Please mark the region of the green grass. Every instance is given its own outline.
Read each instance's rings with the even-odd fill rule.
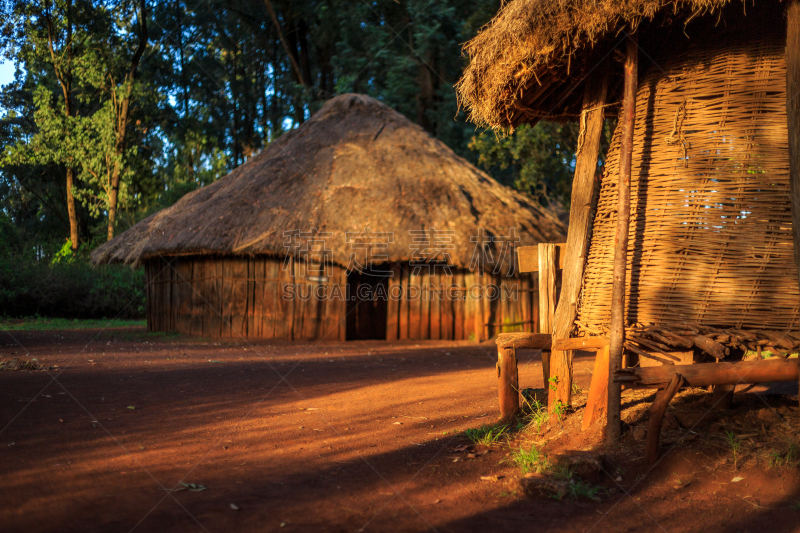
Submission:
[[[577,500],[581,498],[585,498],[590,499],[596,502],[600,502],[601,501],[598,495],[602,488],[598,486],[592,486],[585,482],[579,480],[569,483],[567,495],[570,499]]]
[[[501,424],[486,424],[478,428],[467,429],[464,434],[467,438],[475,444],[479,444],[489,446],[499,443],[503,439],[507,438],[509,429],[507,425]]]
[[[733,431],[726,431],[726,439],[728,443],[731,448],[734,460],[734,471],[738,471],[738,459],[739,455],[738,453],[741,447],[741,442],[737,438]]]
[[[552,467],[546,455],[541,452],[535,445],[531,445],[531,447],[527,450],[523,447],[511,454],[511,461],[518,466],[523,474],[534,472],[535,473],[542,473],[547,472]]]
[[[146,327],[146,320],[90,319],[74,319],[31,317],[20,319],[10,319],[0,320],[0,331],[22,331],[55,330],[92,329],[105,328]]]

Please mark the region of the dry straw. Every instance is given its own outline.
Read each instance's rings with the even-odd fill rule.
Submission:
[[[483,235],[500,239],[512,236],[512,227],[522,244],[564,241],[566,228],[555,215],[533,203],[529,198],[498,183],[400,114],[376,100],[363,95],[345,94],[328,101],[307,123],[279,138],[260,154],[215,183],[187,195],[172,206],[145,219],[93,252],[94,263],[118,262],[138,264],[149,257],[164,255],[283,255],[297,250],[287,246],[286,232],[318,230],[329,235],[321,237],[332,261],[347,267],[354,249],[352,232],[393,232],[393,241],[377,237],[374,244],[389,246],[372,255],[376,262],[418,260],[438,245],[456,267],[469,268],[477,244],[470,239]],[[415,247],[411,231],[427,233],[427,242]],[[502,242],[496,242],[494,253],[503,251],[506,264],[513,256]],[[452,237],[443,236],[437,245],[437,232],[452,231]],[[305,249],[305,237],[297,241]]]
[[[731,0],[516,0],[508,3],[484,30],[465,45],[464,50],[470,62],[457,86],[460,102],[469,111],[470,119],[479,125],[502,129],[511,129],[524,122],[534,122],[542,118],[576,120],[580,112],[581,92],[574,90],[583,73],[593,65],[583,63],[600,41],[620,38],[623,32],[635,29],[643,20],[652,20],[658,13],[688,21],[697,16],[716,13]]]

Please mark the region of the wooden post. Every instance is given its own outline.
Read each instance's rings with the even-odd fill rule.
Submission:
[[[553,321],[553,337],[559,339],[570,338],[576,316],[577,303],[582,283],[585,260],[588,251],[591,219],[597,200],[595,181],[598,169],[597,165],[604,120],[604,106],[606,102],[609,72],[609,63],[604,61],[587,80],[584,94],[581,130],[572,187],[569,226],[563,264],[561,293]],[[572,352],[553,350],[550,355],[551,374],[558,378],[557,391],[549,393],[550,408],[558,401],[565,405],[571,405],[572,365]]]
[[[669,403],[675,395],[680,387],[683,380],[680,375],[676,373],[673,376],[668,386],[664,389],[659,389],[652,405],[648,425],[645,452],[645,459],[648,464],[654,464],[658,458],[659,438],[664,416]]]
[[[713,385],[712,406],[714,410],[728,410],[732,407],[735,385]]]
[[[519,395],[518,372],[516,355],[514,346],[501,346],[498,346],[498,360],[497,365],[499,401],[500,406],[501,420],[508,422],[513,419],[519,408]]]
[[[787,17],[786,61],[787,67],[786,90],[787,100],[786,105],[788,128],[790,174],[790,189],[794,243],[794,257],[800,279],[800,1],[792,0],[788,6]]]
[[[593,374],[583,420],[581,430],[585,431],[591,427],[596,421],[606,415],[608,386],[608,359],[609,349],[607,345],[597,351]]]
[[[538,284],[539,296],[539,333],[551,334],[553,330],[553,323],[556,304],[556,244],[538,243],[538,272],[539,280]],[[542,350],[542,365],[544,388],[548,389],[550,374],[550,351]]]
[[[626,58],[624,68],[625,75],[624,88],[619,171],[617,219],[614,252],[613,286],[611,307],[609,361],[609,382],[606,438],[609,445],[615,444],[620,435],[620,413],[621,391],[620,384],[613,382],[614,372],[621,368],[624,337],[626,271],[630,210],[630,190],[633,136],[635,121],[635,102],[638,79],[638,45],[635,35],[629,35],[626,44]]]

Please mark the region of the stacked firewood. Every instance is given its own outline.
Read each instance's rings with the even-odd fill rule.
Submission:
[[[738,349],[756,352],[766,351],[786,358],[790,354],[800,352],[800,335],[764,330],[748,331],[736,329],[723,329],[684,323],[632,327],[626,330],[626,342],[625,347],[632,351],[668,364],[680,360],[667,352],[683,351],[696,348],[719,360],[723,359],[730,354],[730,349]]]

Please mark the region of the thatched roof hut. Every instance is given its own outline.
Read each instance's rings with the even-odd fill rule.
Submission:
[[[513,245],[564,240],[565,227],[554,214],[533,204],[528,198],[496,182],[394,110],[371,97],[347,93],[330,100],[305,124],[279,138],[262,152],[219,181],[186,195],[172,206],[150,216],[91,253],[94,263],[146,264],[150,287],[161,287],[159,295],[149,288],[148,313],[153,329],[175,329],[213,335],[243,335],[264,337],[319,338],[335,327],[347,311],[328,302],[328,310],[309,304],[300,319],[289,308],[279,311],[277,302],[283,293],[278,283],[305,284],[365,284],[368,280],[353,281],[355,267],[378,267],[397,271],[387,284],[408,282],[413,272],[407,270],[407,263],[445,262],[466,287],[464,276],[475,276],[476,237],[481,237],[488,253],[507,269],[513,264]],[[477,338],[488,335],[484,324],[534,322],[520,310],[495,311],[479,319],[471,313],[469,328],[432,331],[429,308],[421,318],[405,308],[405,320],[398,317],[403,311],[399,303],[389,301],[386,336],[418,338],[466,338],[470,332]],[[198,316],[225,314],[236,316],[235,304],[244,298],[239,324],[209,323]],[[301,262],[325,263],[326,275],[312,276],[299,270]],[[240,295],[225,293],[228,278],[241,281]],[[314,315],[313,328],[303,324],[302,316]],[[265,290],[260,284],[274,282],[274,287]],[[288,328],[277,323],[287,316]],[[345,338],[345,330],[332,336]],[[180,316],[189,316],[182,327]],[[221,281],[218,289],[211,280]]]
[[[674,47],[684,48],[694,39],[700,37],[709,29],[718,36],[734,29],[735,23],[741,22],[747,10],[744,2],[735,0],[515,0],[507,3],[481,33],[465,45],[464,51],[471,61],[457,87],[461,103],[468,109],[471,120],[480,125],[501,129],[511,129],[524,123],[534,123],[540,120],[577,120],[582,110],[583,89],[588,78],[604,58],[618,47],[629,32],[639,31],[641,48],[654,58],[675,52]],[[761,8],[768,0],[750,9],[752,17],[748,24],[765,26],[763,18],[780,19],[777,9],[768,14]],[[618,104],[621,99],[621,77],[617,75],[609,90],[609,102]]]
[[[563,237],[566,228],[555,215],[533,203],[529,198],[496,182],[399,113],[371,97],[349,93],[335,97],[301,127],[286,134],[224,178],[185,196],[169,208],[159,211],[92,252],[94,263],[120,262],[135,264],[153,256],[176,254],[262,254],[282,256],[287,253],[285,232],[316,230],[329,233],[325,243],[335,264],[349,266],[351,253],[359,252],[347,243],[347,234],[366,230],[394,232],[394,241],[389,244],[384,261],[394,262],[414,259],[409,232],[434,228],[438,230],[456,230],[451,257],[453,266],[468,268],[474,247],[470,240],[482,228],[488,235],[507,236],[513,227],[524,243],[551,242]]]
[[[610,335],[614,362],[614,309],[619,309],[628,353],[655,353],[688,348],[716,357],[769,347],[776,354],[800,350],[800,292],[796,262],[800,198],[800,44],[800,6],[799,2],[715,0],[512,0],[464,50],[471,61],[457,87],[461,101],[477,124],[505,131],[543,119],[581,121],[581,142],[574,182],[562,296],[556,312],[554,338]],[[619,114],[619,118],[598,189],[593,182],[603,118]],[[612,297],[616,261],[622,272],[619,297]],[[569,384],[568,355],[556,371]],[[569,402],[568,384],[557,399]],[[627,219],[617,220],[619,211],[629,211]]]

